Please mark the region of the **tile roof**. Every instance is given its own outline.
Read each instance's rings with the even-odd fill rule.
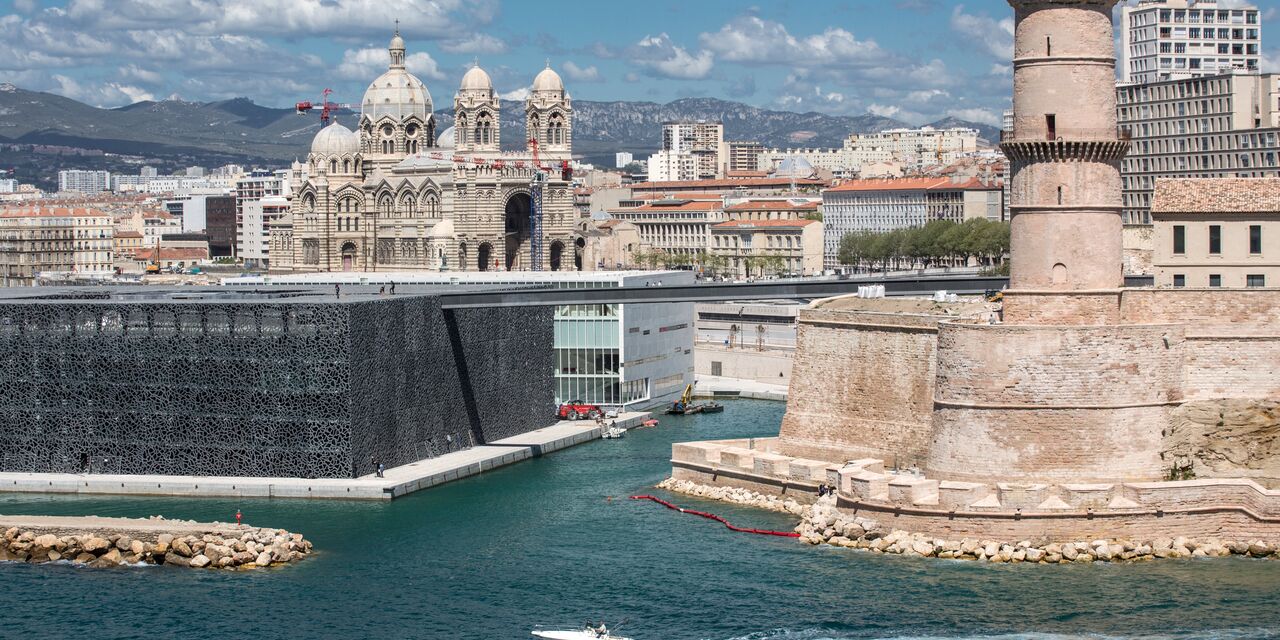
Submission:
[[[826,190],[830,192],[875,191],[907,191],[930,190],[1000,190],[1002,186],[1000,181],[984,182],[976,177],[962,182],[956,182],[949,178],[931,178],[902,178],[880,179],[852,180]]]
[[[791,178],[744,178],[740,179],[653,182],[635,183],[629,186],[633,189],[642,189],[646,190],[669,189],[674,191],[685,188],[714,188],[718,187],[729,189],[740,187],[788,187],[792,182]],[[825,181],[814,179],[798,179],[793,180],[799,186],[825,185]]]
[[[801,219],[803,220],[736,220],[728,221],[712,225],[712,229],[719,228],[756,228],[760,227],[781,228],[797,228],[820,223],[815,220]]]
[[[1158,178],[1155,183],[1151,209],[1152,214],[1163,213],[1280,213],[1280,178]]]
[[[630,207],[610,210],[612,211],[626,213],[640,211],[644,212],[683,211],[712,211],[721,209],[722,202],[718,199],[715,200],[662,200],[652,201],[637,207]]]
[[[754,200],[731,205],[725,208],[726,211],[766,211],[789,210],[809,210],[816,211],[819,205],[819,202],[805,202],[779,201],[775,200],[771,201],[756,201]]]
[[[107,216],[108,214],[98,209],[84,208],[26,206],[22,207],[6,208],[0,209],[0,217],[16,218],[35,217],[97,216]]]

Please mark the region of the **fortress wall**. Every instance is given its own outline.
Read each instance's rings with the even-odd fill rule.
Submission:
[[[935,369],[937,316],[807,309],[799,314],[796,352],[787,407],[780,434],[779,450],[787,455],[831,461],[875,457],[908,465],[924,461],[931,436],[931,418]]]
[[[994,479],[1080,482],[1153,479],[1163,476],[1165,464],[1160,460],[1161,436],[1171,406],[1181,400],[1183,351],[1182,328],[1171,325],[1146,325],[1087,327],[942,324],[939,328],[936,402],[934,420],[935,434],[927,464],[929,474],[944,479]]]
[[[1256,326],[1274,335],[1280,334],[1280,289],[1233,289],[1217,288],[1201,289],[1179,288],[1175,289],[1126,289],[1121,300],[1121,316],[1124,323],[1185,323],[1189,325],[1237,325]]]
[[[1118,324],[1120,320],[1120,290],[1080,291],[1072,292],[1009,290],[1004,293],[1003,306],[1003,320],[1006,324],[1085,325]]]
[[[1185,349],[1186,355],[1185,394],[1189,400],[1234,398],[1280,399],[1280,335],[1264,336],[1236,336],[1219,334],[1213,335],[1188,336]]]

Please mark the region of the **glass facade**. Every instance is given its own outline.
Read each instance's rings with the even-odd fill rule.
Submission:
[[[557,390],[557,403],[574,400],[603,405],[618,405],[643,399],[648,396],[636,397],[636,384],[622,384],[621,354],[622,348],[621,308],[616,304],[563,305],[556,309],[554,324],[554,338]]]

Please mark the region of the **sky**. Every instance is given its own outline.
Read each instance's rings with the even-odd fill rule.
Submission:
[[[768,108],[846,115],[877,114],[919,124],[948,116],[995,125],[1009,103],[1013,16],[1005,0],[777,0],[755,3],[724,0],[101,0],[0,0],[0,82],[56,93],[97,106],[118,106],[142,100],[180,99],[199,102],[245,96],[262,105],[282,107],[304,100],[318,101],[321,89],[332,88],[335,102],[358,103],[367,85],[387,67],[386,47],[397,23],[408,48],[408,67],[426,83],[438,108],[450,104],[463,72],[477,62],[493,76],[496,90],[508,98],[522,98],[535,75],[548,63],[561,73],[573,98],[591,100],[645,100],[663,103],[683,97],[716,97]],[[1274,0],[1263,0],[1264,70],[1280,71],[1280,13]]]

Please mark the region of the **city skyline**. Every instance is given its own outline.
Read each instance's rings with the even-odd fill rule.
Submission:
[[[398,24],[409,48],[408,66],[431,88],[437,109],[448,103],[463,73],[476,61],[491,74],[503,98],[520,99],[545,61],[560,71],[575,99],[667,102],[684,97],[716,97],[774,109],[842,115],[876,114],[918,124],[950,116],[997,126],[1009,97],[1012,14],[1004,0],[898,0],[882,3],[839,1],[811,4],[784,2],[755,6],[723,1],[611,6],[612,19],[602,20],[599,9],[569,1],[542,5],[506,2],[321,2],[317,0],[253,3],[125,0],[121,2],[2,0],[0,4],[0,80],[106,107],[170,98],[203,102],[243,96],[270,107],[317,99],[320,89],[333,87],[335,101],[354,103],[386,64],[386,43]],[[1265,40],[1278,11],[1264,8],[1264,71],[1280,67],[1280,53]]]

